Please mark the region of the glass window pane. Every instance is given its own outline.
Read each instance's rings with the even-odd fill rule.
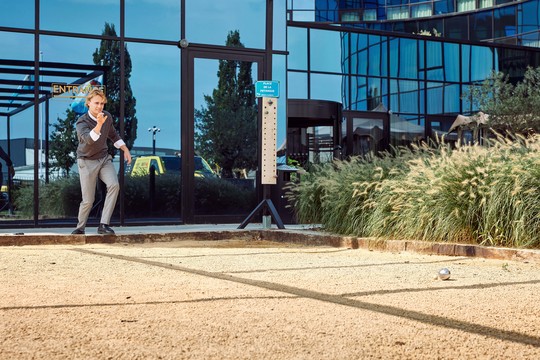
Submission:
[[[473,46],[471,48],[471,61],[469,65],[471,70],[471,81],[481,81],[487,78],[493,70],[496,70],[492,68],[493,60],[493,50],[487,47]]]
[[[427,96],[427,114],[439,114],[443,113],[443,101],[440,100],[443,99],[443,83],[428,83]]]
[[[288,68],[298,70],[307,70],[307,29],[301,28],[289,27],[288,30],[288,44],[287,44],[289,53],[288,60]]]
[[[2,59],[27,60],[34,61],[34,37],[32,34],[28,34],[9,32],[0,32],[0,47],[2,50]]]
[[[537,30],[540,22],[540,6],[539,2],[533,1],[535,2],[526,2],[519,5],[518,9],[520,8],[522,10],[518,10],[518,22],[520,28],[518,32],[520,33],[524,33]]]
[[[418,41],[413,39],[392,39],[391,44],[391,53],[390,57],[391,65],[390,67],[391,71],[391,76],[405,78],[418,78],[418,48],[417,50]]]
[[[459,113],[460,98],[461,94],[460,93],[460,89],[459,85],[455,84],[446,84],[444,88],[444,93],[443,97],[444,101],[444,110],[443,108],[444,113]]]
[[[459,45],[452,43],[444,43],[444,80],[454,82],[459,82],[459,63],[460,65],[459,56]]]
[[[35,14],[34,10],[35,4],[35,0],[19,0],[15,1],[0,1],[0,26],[5,27],[34,28],[34,18]]]
[[[42,29],[47,30],[61,31],[77,33],[101,34],[105,24],[106,23],[114,25],[119,35],[120,3],[117,1],[95,1],[91,3],[75,0],[48,0],[46,1],[40,1],[40,25]]]
[[[443,42],[436,42],[430,41],[426,43],[426,60],[427,80],[444,80],[443,65],[443,51],[442,53],[443,46]]]
[[[494,14],[493,22],[494,24],[494,37],[501,37],[514,36],[516,33],[516,15],[515,17],[516,7],[511,6],[495,9],[493,14]]]
[[[287,82],[288,86],[288,99],[308,99],[308,90],[307,77],[307,73],[300,72],[296,72],[288,71],[288,78]]]
[[[452,17],[445,18],[445,37],[456,39],[468,39],[469,37],[467,16],[456,16]]]
[[[379,76],[383,76],[387,74],[387,37],[381,36],[369,35],[369,52],[368,71],[369,75]]]
[[[311,94],[310,98],[320,100],[328,100],[342,103],[342,96],[341,92],[342,86],[342,75],[311,74]]]
[[[387,10],[387,19],[390,20],[405,19],[409,18],[409,8],[406,6],[397,6],[395,7],[388,7]]]
[[[368,110],[367,99],[367,93],[368,89],[367,82],[367,77],[351,77],[351,93],[350,100],[351,98],[350,110],[364,110],[364,111]]]
[[[391,81],[392,91],[392,95],[391,110],[395,112],[410,113],[419,113],[419,105],[418,82],[414,81],[409,81],[403,80],[395,81]]]
[[[364,34],[351,34],[351,44],[350,55],[351,69],[350,67],[351,74],[362,75],[367,75],[367,70],[369,62],[368,59],[368,35]]]
[[[342,72],[341,55],[342,44],[340,32],[336,31],[315,30],[310,31],[310,43],[311,47],[310,51],[311,71]]]
[[[265,47],[266,21],[266,1],[252,0],[229,0],[225,1],[205,0],[186,0],[186,36],[188,41],[194,43],[200,43],[218,45],[224,45],[230,31],[239,31],[244,46],[248,48],[257,48],[262,49]]]
[[[412,6],[411,7],[411,17],[416,18],[424,17],[428,17],[432,15],[432,4],[430,3],[426,3],[424,4],[420,4]]]
[[[457,0],[457,8],[458,12],[469,11],[475,10],[476,6],[475,0]]]
[[[272,80],[279,81],[280,85],[280,96],[278,109],[277,126],[277,143],[278,149],[280,145],[282,145],[286,138],[286,134],[287,130],[286,125],[287,103],[286,98],[287,100],[287,82],[286,59],[286,55],[274,55],[272,58]]]
[[[452,0],[443,0],[439,1],[434,1],[434,7],[435,9],[434,14],[437,15],[449,13],[454,12],[454,1]]]
[[[473,13],[470,17],[471,24],[470,39],[471,40],[479,41],[485,39],[492,38],[492,34],[493,30],[492,22],[493,20],[490,12],[484,12],[486,11],[474,14]]]
[[[127,37],[131,37],[148,38],[164,40],[180,40],[180,24],[181,14],[179,1],[156,1],[152,2],[146,1],[126,1],[125,6],[125,33]],[[151,26],[141,25],[143,24],[151,24]]]
[[[286,28],[287,30],[286,21],[286,7],[284,1],[274,1],[273,18],[273,50],[286,50],[287,46],[286,41]]]

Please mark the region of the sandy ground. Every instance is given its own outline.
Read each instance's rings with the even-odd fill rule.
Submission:
[[[297,246],[259,242],[212,241],[141,244],[115,244],[0,247],[0,359],[540,359],[540,264],[471,258],[421,255],[412,253],[393,253],[339,248]],[[451,270],[451,278],[445,282],[434,278],[443,266]]]

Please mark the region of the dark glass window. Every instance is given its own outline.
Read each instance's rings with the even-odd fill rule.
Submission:
[[[34,10],[35,0],[18,0],[16,1],[0,1],[0,26],[5,27],[32,28],[34,28]]]
[[[266,1],[255,1],[247,2],[244,0],[229,0],[225,1],[205,0],[185,0],[186,12],[186,37],[189,42],[217,45],[225,45],[228,33],[237,30],[240,34],[241,41],[245,47],[263,49],[265,45],[266,21]]]
[[[457,16],[453,17],[449,17],[444,20],[445,24],[444,28],[445,30],[445,37],[454,39],[458,39],[467,40],[469,35],[468,27],[468,23],[467,16]]]
[[[169,40],[180,40],[180,24],[181,14],[179,1],[157,2],[135,1],[126,1],[125,6],[125,18],[126,36],[130,37],[147,38]],[[151,27],[146,25],[151,23]]]
[[[474,14],[470,16],[471,29],[470,34],[470,40],[478,41],[486,39],[492,38],[493,27],[492,26],[492,15],[491,11],[487,11]]]
[[[509,6],[507,7],[499,8],[493,10],[493,22],[495,27],[494,32],[494,37],[503,37],[512,36],[516,35],[517,30],[516,17],[516,6]]]
[[[540,16],[539,1],[532,1],[530,2],[526,2],[518,5],[518,20],[519,28],[518,32],[521,33],[537,30],[539,26],[540,22]]]
[[[454,2],[453,0],[443,0],[439,1],[435,1],[434,4],[434,15],[438,15],[442,14],[451,13],[455,11]]]

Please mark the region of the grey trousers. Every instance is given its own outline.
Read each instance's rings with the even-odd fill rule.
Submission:
[[[107,191],[103,207],[100,223],[105,224],[110,224],[110,220],[115,207],[119,191],[119,184],[117,174],[112,162],[112,158],[109,154],[107,157],[97,160],[77,159],[82,196],[82,200],[79,208],[77,228],[84,230],[95,199],[96,186],[98,177],[106,184]]]

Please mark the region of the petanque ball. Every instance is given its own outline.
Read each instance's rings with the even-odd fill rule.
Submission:
[[[445,268],[441,268],[443,269],[439,270],[438,276],[440,280],[447,280],[449,279],[451,274],[449,269]]]

